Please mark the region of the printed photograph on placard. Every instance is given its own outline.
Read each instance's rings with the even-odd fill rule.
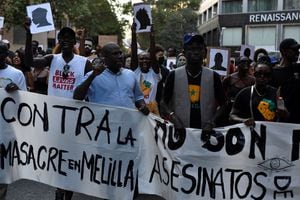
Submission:
[[[134,9],[134,17],[137,27],[136,32],[138,33],[145,32],[149,32],[151,31],[152,17],[151,12],[151,8],[149,4],[142,3],[138,3],[133,5]]]
[[[213,47],[209,47],[208,50],[208,67],[216,72],[221,75],[224,76],[227,74],[229,63],[230,56],[230,52],[229,49],[223,48]]]
[[[255,46],[249,45],[241,45],[240,54],[241,58],[242,56],[250,58],[252,61],[254,58]]]
[[[29,16],[31,18],[32,22],[30,28],[32,34],[50,31],[54,30],[54,23],[51,8],[50,3],[46,3],[42,4],[28,6],[26,7],[27,11],[27,16]]]

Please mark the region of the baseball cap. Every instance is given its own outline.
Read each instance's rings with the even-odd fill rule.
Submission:
[[[59,32],[58,34],[58,38],[60,38],[62,34],[63,36],[65,33],[69,33],[75,38],[76,35],[74,30],[72,28],[68,27],[63,27]]]
[[[184,36],[184,45],[185,45],[193,41],[196,41],[202,44],[205,44],[204,41],[203,37],[199,34],[197,33],[186,33]]]
[[[282,42],[280,44],[279,48],[280,50],[283,49],[293,48],[298,49],[300,48],[300,44],[294,39],[290,38],[289,38],[282,40]]]

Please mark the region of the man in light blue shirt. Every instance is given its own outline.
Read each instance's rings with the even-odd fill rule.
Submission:
[[[103,62],[94,67],[93,71],[89,72],[85,77],[81,84],[77,86],[74,92],[73,98],[76,99],[83,100],[87,96],[90,102],[92,102],[109,105],[125,107],[130,108],[136,108],[146,115],[149,114],[149,110],[147,108],[143,98],[143,95],[140,89],[138,81],[136,80],[134,72],[128,69],[122,68],[123,64],[123,54],[120,48],[117,44],[113,43],[109,43],[102,48],[102,54],[104,58]]]

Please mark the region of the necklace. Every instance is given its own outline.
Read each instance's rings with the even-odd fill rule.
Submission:
[[[261,97],[265,94],[263,94],[259,93],[255,85],[254,88],[257,94]]]
[[[196,75],[192,75],[188,70],[186,70],[189,76],[193,78],[197,78],[201,73],[201,69]]]

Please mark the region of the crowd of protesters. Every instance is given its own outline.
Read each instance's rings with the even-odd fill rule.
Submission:
[[[0,86],[8,92],[22,90],[55,96],[89,101],[104,104],[137,109],[147,116],[150,112],[172,122],[177,129],[190,128],[202,129],[205,133],[202,139],[207,141],[213,128],[242,122],[251,127],[255,126],[255,121],[263,121],[300,123],[300,66],[298,62],[300,45],[296,40],[289,38],[282,41],[279,47],[281,58],[277,64],[272,63],[267,51],[263,49],[257,49],[253,61],[246,55],[236,58],[226,70],[221,64],[223,59],[219,53],[215,58],[216,65],[212,70],[204,65],[207,54],[207,48],[203,37],[196,33],[184,34],[182,51],[177,52],[175,48],[170,47],[167,52],[161,45],[155,43],[155,34],[153,25],[149,34],[150,45],[148,50],[138,53],[136,26],[134,22],[132,26],[132,37],[130,54],[125,58],[119,44],[109,43],[102,47],[95,47],[92,39],[85,36],[85,29],[78,29],[77,32],[68,27],[62,28],[58,35],[58,44],[50,55],[38,48],[38,41],[32,41],[32,35],[29,28],[31,21],[28,17],[24,23],[26,34],[26,46],[14,52],[9,51],[9,44],[7,40],[0,41]],[[57,188],[56,200],[71,200],[72,192]],[[7,188],[7,185],[0,185],[0,200],[4,199]],[[220,75],[215,71],[220,68],[228,71],[226,76]],[[176,63],[167,63],[167,57],[174,58]],[[66,84],[66,79],[72,79],[72,84]],[[79,48],[75,47],[79,38]]]

